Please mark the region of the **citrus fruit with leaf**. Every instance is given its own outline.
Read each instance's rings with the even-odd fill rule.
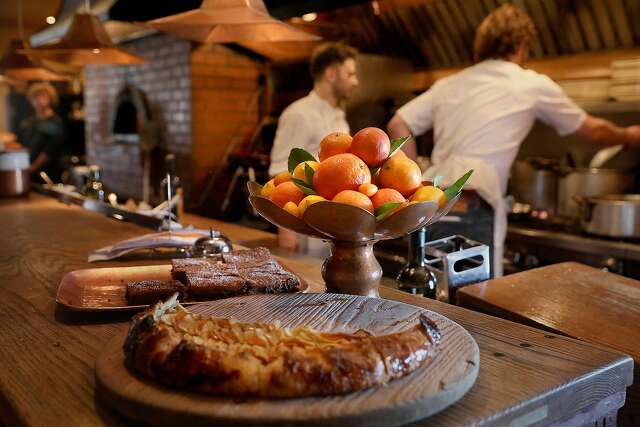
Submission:
[[[387,134],[381,129],[374,127],[368,127],[357,132],[353,137],[350,152],[359,157],[370,167],[375,167],[381,165],[388,157],[391,147],[390,140]]]
[[[315,161],[305,161],[298,164],[295,168],[293,172],[292,177],[303,181],[310,186],[312,185],[312,176],[315,171],[319,167],[319,163]],[[311,179],[308,179],[305,165],[309,167],[313,171],[311,174]]]
[[[330,200],[341,191],[346,190],[352,190],[356,191],[360,185],[371,181],[371,175],[369,169],[363,160],[350,153],[345,153],[332,156],[322,161],[315,172],[313,179],[313,186],[316,192],[321,196]]]
[[[374,211],[372,202],[370,198],[363,194],[357,191],[349,190],[343,190],[336,195],[331,201],[346,204],[358,207],[366,210],[373,214]]]
[[[276,186],[271,193],[270,200],[280,207],[283,208],[287,202],[292,202],[297,205],[301,202],[304,197],[303,191],[294,183],[290,181],[286,181]]]
[[[353,138],[347,133],[333,132],[324,137],[320,143],[320,150],[318,154],[320,161],[322,161],[336,154],[348,153],[350,150]]]
[[[271,194],[275,188],[274,179],[270,179],[262,188],[260,192],[261,196],[269,198]]]
[[[276,187],[281,184],[288,181],[291,181],[291,174],[287,171],[278,174],[273,178],[274,184]]]
[[[410,200],[413,202],[417,202],[432,201],[437,202],[439,208],[443,208],[446,204],[448,200],[444,193],[444,191],[437,187],[429,185],[430,186],[422,186],[417,189],[415,193],[411,196]]]
[[[399,156],[395,155],[386,161],[382,166],[379,172],[378,183],[380,187],[395,189],[405,197],[409,196],[417,190],[421,184],[422,176],[419,166],[412,160],[405,156]]]
[[[387,188],[382,188],[377,191],[371,198],[374,210],[378,209],[382,205],[386,203],[400,203],[405,202],[405,197],[395,189]]]

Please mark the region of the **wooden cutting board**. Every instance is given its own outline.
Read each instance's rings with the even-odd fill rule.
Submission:
[[[427,417],[440,411],[457,401],[471,388],[477,376],[479,367],[479,352],[477,344],[467,331],[454,322],[434,312],[406,304],[377,298],[332,294],[291,294],[287,295],[258,295],[234,298],[195,305],[189,308],[194,312],[250,322],[269,322],[280,321],[283,326],[292,327],[306,325],[325,331],[354,332],[361,328],[377,335],[387,334],[407,329],[416,323],[419,315],[424,313],[436,322],[442,333],[440,350],[432,363],[399,380],[392,381],[388,385],[342,396],[292,399],[239,399],[192,393],[164,387],[136,376],[125,367],[122,347],[125,337],[122,333],[112,339],[98,357],[96,365],[96,383],[98,399],[117,411],[129,417],[155,425],[170,426],[202,426],[206,425],[227,426],[354,426],[397,426]]]

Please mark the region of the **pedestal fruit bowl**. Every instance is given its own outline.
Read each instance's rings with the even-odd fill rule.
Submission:
[[[378,241],[398,238],[435,222],[445,215],[457,201],[462,187],[472,173],[471,170],[445,191],[438,190],[437,183],[420,183],[419,188],[412,189],[409,200],[381,204],[374,210],[372,206],[327,200],[317,195],[316,188],[320,188],[318,181],[313,179],[318,166],[317,161],[303,150],[293,149],[289,157],[289,177],[276,178],[283,186],[283,180],[293,182],[307,196],[315,196],[313,203],[300,202],[299,195],[284,205],[281,197],[270,197],[274,187],[273,179],[263,186],[255,182],[248,182],[249,198],[251,204],[259,214],[274,225],[294,232],[328,241],[331,246],[330,256],[323,261],[322,274],[328,292],[370,296],[377,297],[382,270],[374,255],[373,246]],[[371,173],[380,186],[380,171],[408,138],[401,138],[391,141],[388,153],[380,164],[371,166]],[[293,171],[303,162],[311,162],[315,165],[304,165],[304,176]],[[368,180],[366,191],[370,194],[375,185],[371,186]],[[341,200],[339,193],[333,200]],[[396,186],[403,187],[402,181]],[[351,198],[359,200],[362,196],[355,197]],[[321,142],[321,159],[323,147]]]

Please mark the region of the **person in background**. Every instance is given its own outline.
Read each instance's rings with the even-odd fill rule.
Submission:
[[[439,175],[444,177],[443,185],[447,186],[471,168],[475,171],[467,186],[472,190],[463,192],[456,214],[461,222],[436,224],[427,230],[427,239],[431,240],[448,235],[459,234],[492,246],[493,276],[502,275],[502,256],[507,222],[507,207],[504,199],[511,167],[521,145],[537,118],[551,126],[562,136],[575,134],[595,143],[636,145],[640,143],[640,126],[621,128],[606,120],[589,115],[568,98],[559,85],[546,76],[520,67],[528,58],[529,47],[536,33],[532,20],[523,10],[506,3],[488,15],[478,27],[474,42],[474,53],[476,64],[448,77],[439,80],[428,90],[399,109],[387,126],[391,138],[408,135],[418,136],[433,128],[435,141],[431,159],[432,165],[424,174],[427,180]],[[417,152],[414,140],[403,149],[409,156],[415,158]]]
[[[320,141],[328,134],[332,132],[340,132],[349,133],[349,126],[345,118],[345,111],[340,107],[342,103],[350,98],[353,90],[358,84],[355,59],[358,52],[353,48],[340,43],[325,43],[316,48],[311,57],[310,64],[310,70],[314,83],[313,90],[306,96],[294,102],[283,111],[279,119],[274,142],[271,152],[271,162],[268,175],[273,176],[281,172],[287,171],[287,161],[291,149],[297,147],[302,148],[315,156],[319,150]]]
[[[60,163],[60,158],[63,153],[64,128],[60,117],[56,115],[54,108],[58,100],[57,90],[50,83],[34,83],[27,89],[27,97],[35,110],[35,115],[23,121],[18,132],[18,140],[30,153],[31,180],[42,182],[38,172],[43,171],[56,183],[60,180],[62,169]]]

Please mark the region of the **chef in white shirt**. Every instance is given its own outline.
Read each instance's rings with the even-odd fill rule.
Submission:
[[[287,161],[291,149],[296,147],[303,148],[316,157],[319,150],[320,141],[328,134],[334,132],[340,132],[349,133],[349,126],[345,118],[345,113],[340,105],[350,98],[353,90],[358,84],[355,59],[357,52],[354,48],[340,43],[325,43],[316,48],[311,57],[310,64],[310,70],[314,83],[313,90],[306,96],[294,102],[286,108],[280,116],[271,155],[271,162],[268,175],[272,176],[287,170]]]
[[[435,143],[431,159],[432,165],[424,174],[427,180],[439,175],[444,177],[443,185],[447,185],[470,169],[476,170],[467,187],[473,190],[465,194],[463,223],[451,224],[451,230],[458,233],[492,246],[493,276],[501,276],[503,247],[506,232],[507,208],[504,199],[511,167],[521,145],[537,118],[551,126],[561,135],[575,134],[595,143],[632,145],[640,144],[640,126],[621,128],[606,120],[589,115],[568,98],[559,86],[546,76],[520,67],[528,57],[529,46],[536,33],[533,23],[526,13],[513,5],[505,4],[488,15],[477,29],[474,46],[476,64],[448,77],[439,80],[428,90],[399,109],[388,125],[390,136],[421,135],[433,127]],[[414,140],[403,148],[410,157],[416,157],[416,146]]]

